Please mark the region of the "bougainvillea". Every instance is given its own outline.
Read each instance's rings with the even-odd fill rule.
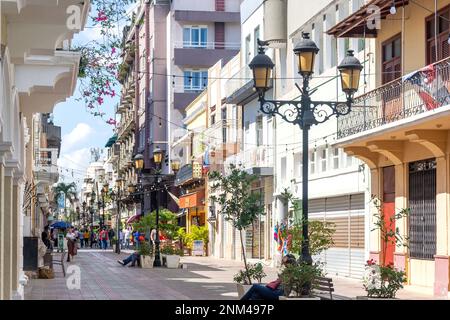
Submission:
[[[126,70],[123,64],[121,64],[121,56],[123,44],[123,36],[122,31],[124,26],[130,24],[131,18],[129,13],[137,0],[91,0],[92,7],[90,27],[100,29],[101,39],[94,40],[84,44],[76,46],[75,50],[81,52],[81,57],[79,71],[79,84],[80,98],[77,99],[84,102],[87,110],[94,116],[103,118],[107,114],[101,109],[112,106],[106,106],[106,102],[108,98],[115,98],[117,94],[115,87],[119,84],[118,79]],[[104,121],[111,125],[116,125],[115,119],[109,119]]]

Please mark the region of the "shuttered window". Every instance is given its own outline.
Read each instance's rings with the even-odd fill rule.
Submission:
[[[385,84],[394,80],[401,77],[401,36],[400,34],[382,44],[382,83]]]
[[[333,236],[334,243],[333,247],[340,248],[364,248],[364,235],[365,231],[364,212],[364,194],[358,194],[354,195],[309,200],[309,218],[312,220],[321,220],[333,223],[335,224],[335,232]]]
[[[437,13],[437,17],[433,14],[429,16],[426,20],[427,49],[427,64],[431,64],[435,62],[439,61],[448,57],[450,53],[449,48],[448,40],[450,33],[450,5]]]

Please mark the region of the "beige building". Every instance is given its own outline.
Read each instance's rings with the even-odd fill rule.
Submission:
[[[405,246],[401,243],[384,245],[378,232],[370,233],[370,257],[385,263],[393,263],[397,267],[406,271],[409,285],[417,287],[441,297],[447,297],[449,289],[449,257],[450,239],[449,232],[450,210],[450,150],[449,35],[450,1],[404,2],[395,1],[396,10],[392,10],[392,1],[373,0],[366,4],[380,7],[379,28],[368,28],[366,6],[329,30],[328,34],[341,38],[368,36],[375,38],[376,80],[376,89],[356,98],[355,105],[349,115],[338,120],[338,144],[348,153],[363,160],[370,168],[371,178],[371,193],[382,202],[381,212],[388,218],[404,209],[410,209],[410,214],[394,223],[402,236],[409,239]],[[375,218],[371,219],[371,229],[374,225]]]

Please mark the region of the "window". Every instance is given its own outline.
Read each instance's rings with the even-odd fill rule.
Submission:
[[[252,55],[250,47],[251,45],[251,37],[252,36],[248,35],[245,40],[245,58],[246,64],[247,66],[250,62]]]
[[[321,150],[321,171],[323,172],[327,171],[327,156],[328,152],[326,151],[329,149],[325,148]]]
[[[312,151],[310,155],[310,174],[314,174],[315,172],[315,153],[317,152],[313,151]]]
[[[346,166],[348,167],[352,166],[353,162],[353,157],[349,155],[347,155],[346,160]]]
[[[183,28],[183,47],[186,48],[192,48],[190,47],[199,48],[206,48],[207,44],[207,40],[208,30],[206,26],[188,26]]]
[[[256,140],[257,146],[261,146],[263,143],[263,118],[261,115],[256,117]]]
[[[382,79],[383,85],[394,80],[401,77],[401,35],[398,35],[393,38],[383,43],[382,48]]]
[[[300,153],[295,153],[293,158],[294,164],[293,162],[294,174],[294,178],[301,178],[302,176],[302,154]]]
[[[281,182],[282,184],[285,183],[286,179],[286,170],[287,162],[286,157],[282,157],[281,160],[280,168],[281,170]]]
[[[434,14],[426,19],[426,26],[427,48],[427,64],[430,64],[446,58],[450,55],[448,41],[450,33],[450,7],[447,7],[442,10],[438,12],[437,27],[436,24],[436,20]],[[436,49],[436,39],[437,41],[437,47]]]
[[[213,114],[211,116],[211,125],[214,125],[216,122],[216,116],[217,115]]]
[[[198,70],[187,70],[185,71],[184,72],[184,89],[187,91],[200,91],[207,87],[208,81],[208,71],[202,70],[196,71]]]
[[[260,27],[259,25],[256,29],[255,27],[254,34],[254,49],[253,56],[255,56],[258,52],[258,40],[260,37]]]
[[[227,116],[227,111],[226,107],[223,107],[221,112],[222,128],[222,137],[223,143],[226,143],[227,141],[227,120],[226,122]]]
[[[339,169],[339,157],[340,153],[338,148],[334,148],[333,151],[333,169]]]

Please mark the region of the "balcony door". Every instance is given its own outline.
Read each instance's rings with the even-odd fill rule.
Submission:
[[[383,202],[381,210],[382,210],[386,231],[395,231],[395,221],[394,217],[395,213],[395,166],[383,167]],[[395,244],[390,237],[387,242],[385,239],[381,239],[382,248],[382,260],[385,265],[389,264],[394,263]]]
[[[382,83],[383,85],[401,77],[401,51],[402,53],[401,44],[401,34],[399,34],[386,41],[382,45]],[[402,110],[401,90],[401,86],[396,86],[388,89],[383,92],[383,119],[385,123],[394,122]]]
[[[446,58],[450,55],[448,41],[450,33],[450,6],[446,7],[437,13],[437,17],[433,14],[429,16],[426,20],[427,54],[427,64],[431,64]]]

